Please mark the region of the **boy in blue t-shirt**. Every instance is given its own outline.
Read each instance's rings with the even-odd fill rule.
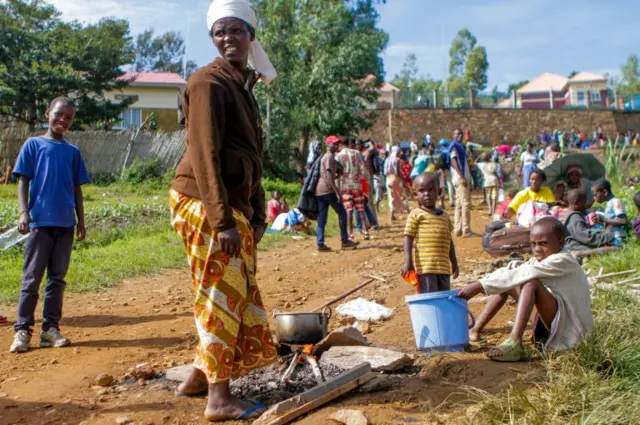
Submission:
[[[63,294],[66,283],[65,278],[69,265],[74,238],[74,228],[77,229],[77,241],[83,240],[86,235],[84,217],[83,196],[81,186],[90,180],[79,149],[64,140],[64,134],[69,130],[76,112],[73,102],[67,98],[55,98],[46,112],[48,120],[48,129],[44,136],[27,139],[21,150],[13,174],[18,180],[18,194],[20,213],[18,229],[22,234],[32,233],[26,243],[24,255],[23,278],[18,309],[18,319],[14,326],[16,333],[10,352],[27,352],[29,347],[40,285],[46,270],[47,284],[44,293],[44,307],[40,347],[62,347],[70,345],[70,341],[59,333],[59,322],[62,315]]]
[[[607,180],[603,178],[592,183],[591,189],[596,203],[605,203],[605,210],[603,214],[597,213],[592,216],[595,223],[595,229],[604,229],[607,233],[611,233],[613,236],[612,246],[621,247],[625,241],[627,233],[628,217],[623,202],[613,194],[611,183]]]

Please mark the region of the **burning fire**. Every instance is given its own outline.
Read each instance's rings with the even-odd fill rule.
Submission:
[[[304,345],[301,352],[307,355],[311,355],[313,351],[314,347],[314,345],[312,344],[306,344],[308,345]]]

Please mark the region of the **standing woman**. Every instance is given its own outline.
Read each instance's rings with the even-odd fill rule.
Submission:
[[[256,16],[246,0],[214,0],[209,9],[207,21],[211,37],[221,57],[195,72],[190,78],[183,96],[183,107],[187,131],[185,154],[177,168],[170,193],[173,227],[183,239],[191,269],[195,298],[194,315],[199,338],[191,375],[178,388],[177,395],[190,396],[209,394],[204,417],[210,421],[256,418],[263,412],[264,406],[243,401],[230,395],[229,381],[276,361],[276,352],[268,325],[267,317],[256,281],[256,247],[265,232],[265,194],[261,183],[263,168],[262,156],[263,148],[259,108],[251,90],[259,79],[269,82],[276,74],[265,53],[255,37]]]
[[[395,220],[395,212],[403,213],[408,212],[408,206],[403,197],[404,192],[403,181],[401,174],[401,152],[399,146],[394,146],[391,150],[389,157],[385,161],[384,171],[387,178],[387,188],[389,203],[389,211],[391,221]]]
[[[315,161],[315,160],[319,158],[323,155],[321,142],[319,141],[312,141],[309,148],[309,153],[307,158],[306,167],[306,168],[308,172],[311,166]]]
[[[526,151],[521,154],[520,159],[521,163],[521,167],[519,173],[522,179],[523,187],[528,188],[530,184],[530,178],[531,172],[537,168],[536,164],[540,161],[538,157],[534,151],[534,147],[533,143],[528,143]]]

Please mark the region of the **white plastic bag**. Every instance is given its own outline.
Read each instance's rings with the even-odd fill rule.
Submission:
[[[30,232],[25,235],[20,234],[17,227],[15,227],[0,235],[0,250],[4,250],[9,248],[20,243],[25,240],[30,236]]]
[[[377,321],[390,318],[393,313],[393,309],[385,307],[376,303],[367,300],[363,298],[358,298],[356,299],[341,305],[336,308],[336,312],[342,315],[346,315],[354,317],[359,321]]]
[[[505,192],[503,188],[500,188],[498,192],[498,195],[497,202],[500,203],[504,202],[506,198]]]
[[[547,204],[543,203],[537,203],[533,201],[529,201],[521,207],[518,213],[517,220],[517,225],[525,227],[531,227],[535,222],[541,218],[549,215],[549,208]]]

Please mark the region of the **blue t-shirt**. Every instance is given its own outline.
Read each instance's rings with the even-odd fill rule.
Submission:
[[[16,177],[23,176],[30,180],[30,194],[29,205],[32,227],[72,227],[76,225],[74,187],[88,183],[90,179],[79,149],[75,146],[65,142],[56,141],[43,137],[35,137],[27,140],[21,150],[13,173]]]

